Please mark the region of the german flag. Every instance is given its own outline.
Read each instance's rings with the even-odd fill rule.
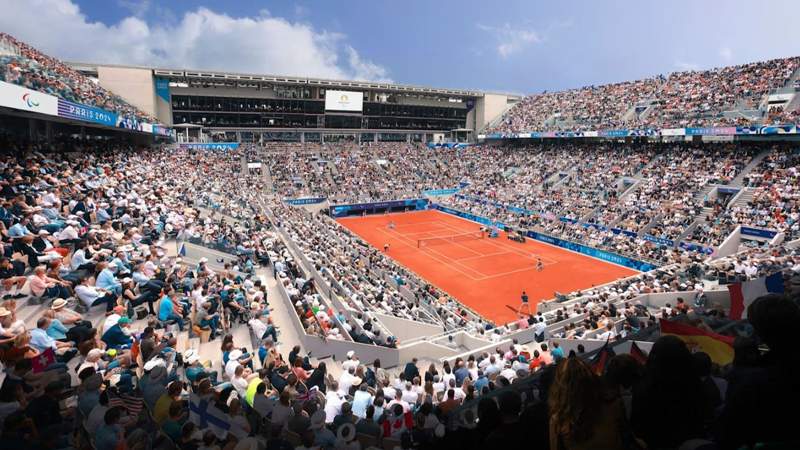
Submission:
[[[638,363],[642,365],[646,365],[648,358],[648,354],[646,353],[637,345],[635,341],[633,341],[629,353]]]
[[[684,341],[692,352],[702,351],[708,354],[712,361],[722,366],[726,365],[732,362],[734,355],[733,345],[734,337],[724,336],[695,327],[681,323],[670,321],[660,320],[659,322],[662,334],[667,335],[667,334],[674,335]]]
[[[603,347],[599,351],[590,362],[591,369],[596,375],[601,376],[604,374],[606,366],[607,366],[609,361],[615,356],[615,352],[609,345],[609,341],[607,340]]]

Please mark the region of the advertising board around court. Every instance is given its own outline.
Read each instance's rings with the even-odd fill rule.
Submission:
[[[365,214],[377,214],[391,212],[415,211],[428,209],[429,201],[426,199],[408,199],[402,200],[379,202],[339,205],[331,206],[329,210],[330,216],[336,218]]]
[[[223,151],[228,150],[236,150],[239,146],[239,142],[221,142],[219,143],[181,143],[179,147],[184,149],[205,150],[219,150]]]
[[[658,268],[653,264],[606,251],[586,246],[533,231],[528,231],[527,236],[533,239],[582,254],[589,256],[636,270],[644,272]],[[488,226],[498,226],[502,231],[508,228],[503,224],[498,222],[494,222],[489,219],[459,210],[436,204],[432,204],[431,208]]]
[[[283,201],[289,205],[298,206],[323,203],[326,199],[325,197],[304,197],[302,198],[287,198]],[[260,163],[258,163],[258,164],[260,168]]]
[[[504,231],[506,229],[506,225],[502,223],[493,221],[487,218],[444,206],[437,204],[432,204],[431,208],[439,210],[446,213],[472,221],[483,225],[490,226],[490,227],[495,226]]]
[[[558,238],[533,231],[528,231],[528,237],[579,253],[599,259],[643,272],[646,272],[658,268],[653,264],[637,260],[614,253],[568,241]]]

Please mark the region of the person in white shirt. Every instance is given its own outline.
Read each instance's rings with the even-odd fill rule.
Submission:
[[[455,396],[454,398],[460,402],[464,399],[466,395],[462,389],[457,387],[456,388],[456,384],[455,379],[454,379],[450,381],[449,385],[449,389],[453,389],[454,391]]]
[[[243,356],[242,352],[238,349],[233,349],[229,354],[228,362],[225,365],[225,373],[229,380],[233,379],[237,367],[243,367],[239,360]]]
[[[338,382],[333,381],[331,387],[326,393],[325,412],[326,417],[325,422],[328,423],[332,423],[334,419],[341,411],[341,406],[345,401],[338,389]]]
[[[355,376],[355,367],[350,367],[347,371],[343,372],[340,378],[339,383],[339,393],[343,395],[348,395],[351,387],[354,385],[359,385],[362,381],[360,377]]]
[[[452,379],[455,383],[455,376],[452,372],[451,368],[449,367],[445,367],[444,369],[444,373],[442,377],[442,381],[447,385],[449,386]]]
[[[416,404],[419,397],[418,393],[414,391],[412,383],[407,381],[404,388],[402,392],[401,399],[409,404]]]
[[[391,411],[394,405],[399,404],[403,407],[404,412],[410,412],[410,406],[408,402],[404,401],[402,397],[403,395],[402,391],[397,391],[393,400],[389,402],[386,408]]]
[[[342,362],[341,366],[343,371],[349,371],[350,367],[356,368],[359,366],[360,362],[354,352],[351,350],[347,352],[348,360]]]
[[[535,337],[537,342],[543,342],[546,338],[545,334],[547,326],[542,316],[538,321],[534,323],[532,327],[534,331]]]
[[[613,323],[609,322],[606,327],[606,331],[597,336],[597,340],[598,339],[602,341],[614,340],[616,336],[616,332],[615,332]]]
[[[497,363],[494,355],[492,355],[489,359],[490,363],[484,368],[484,373],[487,377],[491,377],[491,375],[501,372],[501,368]]]
[[[124,306],[115,306],[111,315],[107,316],[103,324],[101,336],[105,334],[110,328],[117,324],[125,311]]]
[[[397,391],[392,386],[391,387],[388,379],[387,378],[384,382],[383,386],[384,398],[389,399],[390,399],[394,398]]]
[[[238,365],[234,370],[234,375],[231,379],[231,383],[234,388],[237,392],[240,398],[245,398],[247,389],[249,384],[247,380],[244,375],[245,369],[243,365]]]
[[[515,378],[516,378],[516,371],[512,368],[511,364],[507,364],[507,366],[500,372],[500,376],[502,376],[508,380],[511,381]]]
[[[67,222],[67,226],[60,231],[58,233],[56,237],[60,241],[71,241],[78,240],[79,236],[78,231],[76,227],[78,222],[71,220]]]
[[[78,270],[82,266],[93,262],[95,258],[94,254],[91,258],[86,258],[86,254],[84,248],[80,245],[77,250],[73,254],[70,263],[70,267],[74,270]]]
[[[85,278],[79,285],[74,288],[76,296],[85,304],[87,308],[90,308],[96,304],[107,303],[107,311],[111,311],[115,305],[117,297],[112,293],[104,289],[89,285],[90,278]]]

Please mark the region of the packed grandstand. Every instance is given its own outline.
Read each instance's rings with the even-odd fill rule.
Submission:
[[[429,145],[414,136],[370,130],[326,141],[320,130],[307,130],[310,140],[263,132],[250,142],[225,142],[230,132],[184,134],[195,142],[175,142],[181,135],[89,126],[5,104],[0,107],[0,232],[2,236],[0,330],[2,448],[186,449],[549,448],[554,449],[795,448],[800,362],[794,329],[800,321],[800,149],[791,135],[732,136],[719,142],[689,137],[505,139],[500,136],[535,131],[782,125],[796,127],[799,101],[793,98],[771,108],[771,94],[800,91],[798,57],[703,71],[681,72],[642,80],[527,96],[484,125],[480,144]],[[510,321],[496,322],[397,260],[393,249],[376,247],[342,224],[341,217],[387,216],[390,223],[416,209],[434,210],[471,220],[473,235],[487,241],[485,229],[546,245],[632,269],[633,275],[578,289],[553,291]],[[177,122],[133,105],[98,81],[8,35],[0,34],[0,84],[48,95],[89,109],[152,124]],[[486,303],[504,304],[518,299],[485,298]],[[554,274],[557,266],[531,269]]]

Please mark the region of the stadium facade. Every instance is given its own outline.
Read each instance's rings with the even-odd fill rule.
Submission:
[[[378,141],[410,141],[421,142],[454,141],[474,141],[478,134],[522,98],[518,95],[455,89],[444,89],[362,81],[348,81],[286,76],[244,74],[195,70],[183,70],[77,63],[67,63],[73,68],[86,75],[97,79],[102,87],[121,94],[125,100],[178,130],[178,140],[194,139],[200,133],[228,141],[253,142],[276,140],[303,142],[320,142],[345,139],[361,142]]]

